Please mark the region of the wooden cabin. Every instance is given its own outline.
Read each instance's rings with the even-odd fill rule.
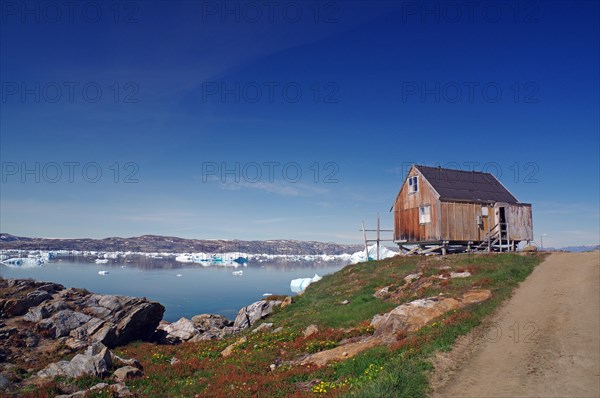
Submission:
[[[405,253],[423,253],[438,251],[444,254],[449,251],[514,251],[519,242],[533,240],[532,215],[531,204],[521,203],[491,174],[487,173],[413,165],[409,171],[392,208],[394,213],[394,240]]]

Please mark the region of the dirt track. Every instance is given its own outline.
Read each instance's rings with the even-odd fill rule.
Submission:
[[[432,378],[433,397],[475,397],[479,398],[508,397],[600,397],[600,252],[588,253],[554,253],[532,273],[516,290],[514,296],[499,309],[485,327],[474,333],[459,340],[452,352],[438,356],[435,362],[436,370]]]

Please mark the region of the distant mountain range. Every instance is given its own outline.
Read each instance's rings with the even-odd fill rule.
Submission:
[[[213,253],[234,252],[242,252],[254,254],[289,254],[293,255],[326,254],[330,255],[347,253],[351,254],[364,249],[363,245],[352,245],[311,241],[283,240],[247,241],[239,240],[211,240],[189,239],[165,236],[149,235],[128,238],[112,237],[101,239],[80,238],[74,239],[60,239],[21,237],[0,232],[0,249],[45,250],[68,250],[113,252],[118,251],[149,252],[169,252],[178,253],[201,252]]]
[[[543,248],[544,251],[560,251],[575,252],[579,252],[596,251],[600,250],[600,245],[592,245],[588,246],[582,245],[584,246],[569,246],[560,248],[546,247]]]

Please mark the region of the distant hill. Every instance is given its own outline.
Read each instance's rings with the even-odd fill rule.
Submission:
[[[74,239],[57,239],[20,237],[3,233],[0,236],[0,249],[45,250],[111,251],[162,252],[184,253],[189,252],[205,252],[216,253],[237,251],[255,254],[265,253],[270,254],[292,254],[296,255],[317,254],[335,254],[352,253],[362,250],[365,246],[311,241],[283,240],[249,241],[237,240],[204,240],[152,235],[146,235],[128,238],[112,237],[101,239],[80,238]]]
[[[557,251],[576,252],[580,252],[595,251],[600,250],[600,245],[593,245],[585,246],[587,245],[583,245],[581,246],[569,246],[560,248],[548,247],[544,247],[545,252],[546,251]]]

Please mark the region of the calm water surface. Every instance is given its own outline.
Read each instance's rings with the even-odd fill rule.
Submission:
[[[279,263],[252,263],[245,267],[205,267],[195,264],[180,264],[171,259],[155,259],[143,257],[125,262],[121,260],[110,260],[110,264],[95,264],[91,258],[74,257],[53,260],[40,267],[26,268],[9,267],[0,264],[0,276],[6,278],[32,278],[36,280],[56,282],[66,286],[84,288],[92,292],[104,294],[115,294],[142,297],[159,302],[166,307],[164,319],[171,322],[183,316],[190,318],[194,315],[205,313],[221,314],[233,319],[240,308],[260,299],[264,293],[291,295],[290,280],[297,278],[312,277],[316,273],[321,276],[335,272],[347,264],[332,263],[297,262]],[[243,270],[243,276],[236,276],[231,273],[236,270]],[[101,270],[107,270],[110,274],[103,276],[97,274]]]

